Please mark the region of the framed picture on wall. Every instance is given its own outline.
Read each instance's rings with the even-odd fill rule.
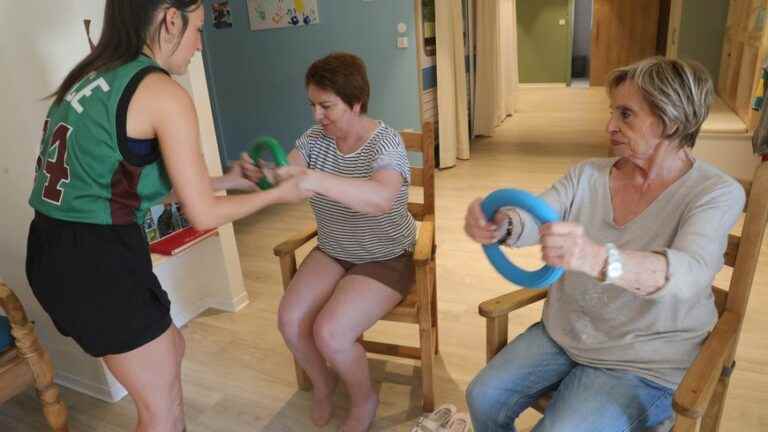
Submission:
[[[248,0],[248,7],[251,30],[254,31],[288,27],[295,27],[319,23],[319,18],[317,0]]]
[[[213,15],[213,24],[214,28],[219,29],[232,28],[232,21],[231,12],[228,0],[223,1],[217,1],[211,4],[211,7]]]

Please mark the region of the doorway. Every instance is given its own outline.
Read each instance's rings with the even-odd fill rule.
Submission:
[[[543,84],[559,86],[570,85],[577,87],[588,86],[602,86],[609,71],[653,55],[665,53],[670,0],[517,0],[517,25],[520,80],[522,84]]]
[[[516,4],[517,10],[518,63],[520,83],[525,84],[537,84],[564,85],[570,81],[571,74],[572,38],[572,13],[574,0],[517,0]]]
[[[592,20],[593,0],[575,0],[573,6],[573,43],[571,63],[572,63],[571,70],[570,85],[573,87],[589,87],[589,71],[591,44]]]

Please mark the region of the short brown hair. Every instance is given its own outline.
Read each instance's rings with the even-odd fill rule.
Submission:
[[[681,147],[693,147],[703,123],[707,118],[714,95],[713,83],[707,70],[696,62],[659,57],[652,57],[628,66],[616,69],[609,74],[607,87],[610,94],[625,81],[632,81],[638,88],[654,114],[661,120],[664,126],[665,138],[679,141]]]
[[[368,103],[370,92],[370,87],[364,62],[357,56],[349,53],[337,52],[328,55],[312,63],[305,75],[305,86],[313,85],[317,87],[335,93],[348,107],[353,108],[355,104],[360,104],[361,113],[367,113]]]

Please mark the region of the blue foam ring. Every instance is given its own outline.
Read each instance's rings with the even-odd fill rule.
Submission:
[[[564,268],[546,265],[535,271],[529,271],[521,269],[508,260],[497,243],[483,245],[484,252],[488,259],[497,271],[505,278],[515,284],[527,288],[535,289],[548,287],[558,280],[564,273]],[[543,223],[556,222],[560,220],[559,215],[543,200],[525,191],[516,189],[500,189],[488,195],[481,204],[482,211],[488,220],[492,220],[497,211],[503,207],[517,207],[526,211]]]

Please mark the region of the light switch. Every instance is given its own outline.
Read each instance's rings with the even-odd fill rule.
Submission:
[[[408,48],[408,37],[398,37],[397,40],[397,47],[400,48]]]
[[[563,18],[561,18],[558,23],[560,24],[558,25],[564,26],[566,24],[566,20]]]

